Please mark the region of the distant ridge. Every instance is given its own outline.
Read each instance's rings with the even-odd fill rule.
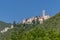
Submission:
[[[11,24],[9,23],[5,23],[7,22],[0,21],[0,30],[4,29],[6,27],[10,27]]]

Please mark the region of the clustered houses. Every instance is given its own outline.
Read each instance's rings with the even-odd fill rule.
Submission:
[[[45,15],[45,11],[44,9],[41,17],[39,16],[34,17],[27,19],[23,20],[22,23],[25,24],[33,24],[33,21],[37,22],[35,21],[37,21],[41,24],[44,22],[42,21],[49,19],[51,17],[49,15]],[[7,27],[0,31],[2,33],[6,32],[10,29],[13,29],[14,27],[12,24],[11,27]]]
[[[40,23],[41,24],[44,22],[42,21],[49,19],[51,17],[49,15],[45,15],[45,11],[44,9],[41,17],[40,16],[34,17],[27,19],[23,20],[22,23],[25,24],[32,24],[33,19],[35,21],[37,21],[37,19]]]

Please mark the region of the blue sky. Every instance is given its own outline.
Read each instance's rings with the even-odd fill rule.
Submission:
[[[0,0],[0,20],[3,21],[12,23],[15,19],[16,22],[19,22],[23,20],[25,18],[33,17],[34,16],[38,16],[42,14],[42,10],[46,10],[46,14],[53,15],[54,15],[59,12],[60,12],[60,0]]]

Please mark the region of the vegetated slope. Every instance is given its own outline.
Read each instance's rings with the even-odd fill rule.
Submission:
[[[5,23],[7,22],[0,21],[0,30],[4,29],[6,27],[10,27],[11,24],[9,23]]]
[[[2,31],[4,28],[12,26],[11,25],[11,23],[7,23],[2,21],[0,21],[0,31]],[[9,32],[7,33],[1,34],[1,32],[0,33],[0,40],[1,40],[5,37],[6,37]]]
[[[60,13],[57,14],[49,19],[43,22],[45,23],[41,24],[33,25],[35,27],[33,28],[28,31],[24,32],[25,30],[25,28],[23,28],[19,31],[15,32],[17,31],[12,32],[10,35],[5,38],[5,40],[60,40],[60,33],[58,31],[60,28]],[[29,26],[28,25],[28,27],[29,27]]]
[[[47,29],[54,28],[58,30],[60,30],[60,11],[59,13],[47,20],[43,23],[44,28]]]

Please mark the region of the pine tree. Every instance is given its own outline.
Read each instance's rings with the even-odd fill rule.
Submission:
[[[13,26],[16,27],[16,23],[17,22],[13,21]]]

